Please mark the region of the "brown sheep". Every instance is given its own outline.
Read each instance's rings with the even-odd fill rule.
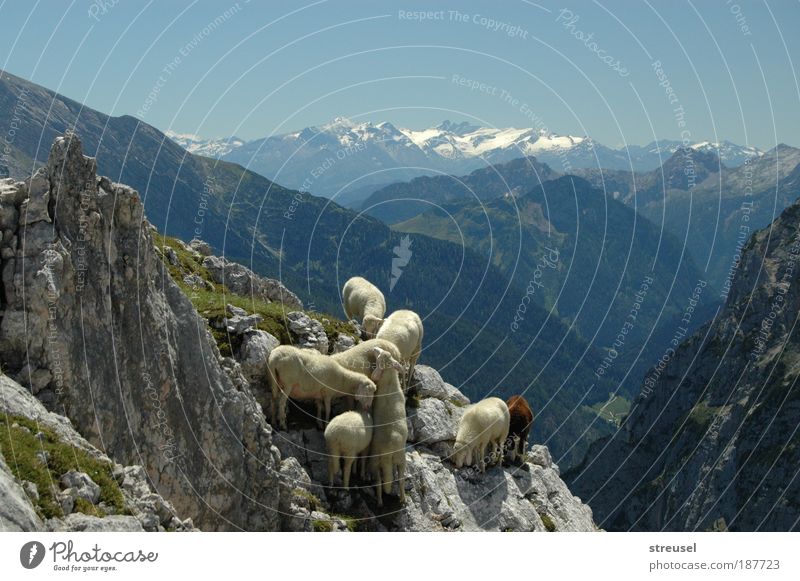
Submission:
[[[506,403],[508,407],[510,415],[510,427],[506,447],[511,462],[515,462],[518,454],[522,462],[524,458],[526,452],[528,436],[533,422],[534,417],[531,409],[524,397],[516,395],[510,397]]]

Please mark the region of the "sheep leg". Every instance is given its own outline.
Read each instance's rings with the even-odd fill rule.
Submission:
[[[382,487],[380,466],[377,464],[374,471],[374,475],[376,480],[376,484],[377,506],[379,507],[383,507],[382,492],[383,485]]]
[[[316,410],[316,422],[319,429],[324,429],[325,425],[322,418],[323,412],[323,401],[320,399],[315,400]]]
[[[399,458],[397,463],[398,471],[398,475],[399,497],[401,503],[405,503],[406,498],[404,485],[405,481],[405,466],[406,464],[405,451],[401,451],[403,452],[398,453]]]
[[[344,456],[343,481],[343,485],[345,489],[349,488],[350,477],[353,465],[355,458],[351,456]]]
[[[359,461],[360,467],[360,471],[359,476],[362,481],[366,479],[366,471],[367,457],[364,453],[360,457]]]
[[[485,464],[486,444],[482,442],[478,446],[477,453],[478,451],[478,459],[479,469],[481,473],[485,473]]]
[[[332,397],[326,395],[325,400],[325,422],[326,424],[330,421]]]
[[[287,411],[288,395],[284,391],[280,391],[278,406],[279,408],[279,414],[278,412],[280,428],[287,431]]]
[[[518,441],[513,436],[511,439],[511,445],[507,446],[508,450],[508,454],[510,462],[513,463],[516,461],[517,450],[518,446]]]
[[[272,370],[267,371],[271,381],[271,426],[277,426],[276,421],[276,417],[278,414],[278,408],[280,395],[283,391],[281,383],[279,379],[277,369],[273,374]]]
[[[383,491],[387,494],[391,493],[392,486],[394,479],[392,458],[387,454],[382,457],[380,461],[380,468],[383,487]]]
[[[382,492],[382,486],[380,472],[379,458],[371,451],[371,454],[369,458],[369,471],[376,483],[376,487],[377,507],[383,507]]]
[[[339,468],[339,456],[336,452],[332,450],[330,454],[328,472],[328,476],[329,486],[334,487],[335,476],[338,472]]]
[[[527,441],[528,443],[529,430],[524,430],[519,439],[519,454],[524,462],[526,451],[528,446]]]

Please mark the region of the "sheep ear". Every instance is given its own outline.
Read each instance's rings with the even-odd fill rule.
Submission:
[[[391,364],[394,369],[399,372],[403,371],[404,369],[403,365],[395,359],[391,357]]]
[[[370,352],[377,357],[378,356],[380,355],[383,350],[379,347],[376,346],[372,347],[371,346]]]

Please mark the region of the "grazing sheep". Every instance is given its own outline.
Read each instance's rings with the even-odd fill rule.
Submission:
[[[397,467],[400,502],[405,502],[405,472],[406,462],[405,449],[408,432],[406,420],[405,399],[400,385],[399,372],[403,367],[399,362],[394,361],[391,367],[385,370],[377,384],[373,409],[373,437],[370,449],[370,471],[376,481],[377,502],[379,507],[383,505],[383,493],[390,493],[394,479],[394,468]],[[375,355],[380,357],[380,352]]]
[[[423,324],[419,316],[411,310],[397,310],[387,317],[377,333],[376,338],[390,341],[397,347],[402,357],[401,361],[407,368],[403,380],[403,388],[405,392],[411,380],[415,366],[421,352],[423,333]]]
[[[478,464],[480,471],[485,473],[485,459],[487,446],[492,444],[492,455],[502,460],[502,447],[508,435],[510,422],[510,416],[508,408],[504,401],[494,396],[483,400],[469,407],[461,418],[452,457],[455,467],[460,468],[464,465],[474,465],[474,460]]]
[[[366,452],[371,444],[373,427],[371,415],[366,412],[349,411],[341,414],[332,419],[325,430],[324,435],[329,455],[329,464],[328,475],[329,485],[333,486],[335,476],[338,472],[340,467],[340,459],[344,459],[343,478],[343,488],[349,488],[350,475],[356,461],[362,453]],[[362,458],[362,478],[364,473]]]
[[[510,415],[509,438],[510,442],[506,445],[510,461],[515,462],[518,454],[523,460],[527,449],[527,441],[534,417],[531,409],[524,397],[516,395],[510,397],[506,402]]]
[[[345,313],[348,319],[355,319],[361,322],[363,330],[367,338],[374,338],[379,328],[383,322],[383,318],[386,310],[386,302],[383,294],[377,287],[362,277],[352,277],[345,284],[342,291],[344,308]]]
[[[276,426],[276,409],[280,427],[286,430],[286,407],[289,396],[296,399],[316,400],[317,406],[318,423],[322,428],[321,415],[321,408],[324,403],[326,423],[330,417],[331,402],[333,398],[343,396],[354,396],[357,402],[366,410],[370,408],[376,387],[374,382],[362,374],[346,369],[330,357],[310,349],[300,349],[286,344],[274,348],[269,357],[268,366],[272,389],[272,424]]]

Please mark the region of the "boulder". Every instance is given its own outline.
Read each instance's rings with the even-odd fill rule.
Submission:
[[[447,401],[440,400],[435,398],[427,398],[419,401],[417,407],[408,407],[407,416],[412,428],[409,434],[409,441],[422,444],[431,444],[443,441],[454,441],[456,437],[460,420],[464,410]]]
[[[340,353],[345,351],[353,347],[356,343],[355,339],[348,335],[343,334],[339,334],[337,338],[334,343],[333,349],[333,353]]]
[[[244,316],[236,315],[223,319],[222,326],[230,333],[237,335],[241,335],[246,331],[250,330],[257,326],[263,319],[262,315],[256,314]]]
[[[469,399],[455,387],[445,382],[436,370],[426,365],[415,365],[414,376],[409,387],[409,391],[416,394],[422,398],[426,398],[431,397],[450,402],[462,406],[470,403]]]
[[[100,498],[101,490],[100,486],[95,483],[88,474],[74,470],[70,471],[62,475],[60,481],[61,485],[65,488],[65,493],[74,498],[81,498],[93,504],[97,504]]]
[[[212,255],[212,249],[210,245],[206,242],[199,239],[195,238],[190,241],[188,245],[193,251],[197,252],[200,256],[206,257]]]
[[[243,265],[229,261],[222,257],[210,255],[203,258],[203,265],[209,272],[216,283],[223,284],[233,293],[245,297],[253,297],[270,302],[279,302],[292,309],[302,309],[303,305],[299,298],[285,287],[280,281],[260,277]]]
[[[302,311],[294,311],[287,314],[286,318],[288,327],[293,339],[293,344],[301,348],[315,349],[324,354],[328,354],[329,341],[322,324],[318,321],[311,318]]]
[[[267,373],[267,364],[269,356],[274,348],[280,345],[280,341],[272,335],[265,331],[256,329],[252,329],[245,331],[242,335],[242,340],[238,355],[238,360],[241,366],[242,372],[249,381],[263,381]]]

